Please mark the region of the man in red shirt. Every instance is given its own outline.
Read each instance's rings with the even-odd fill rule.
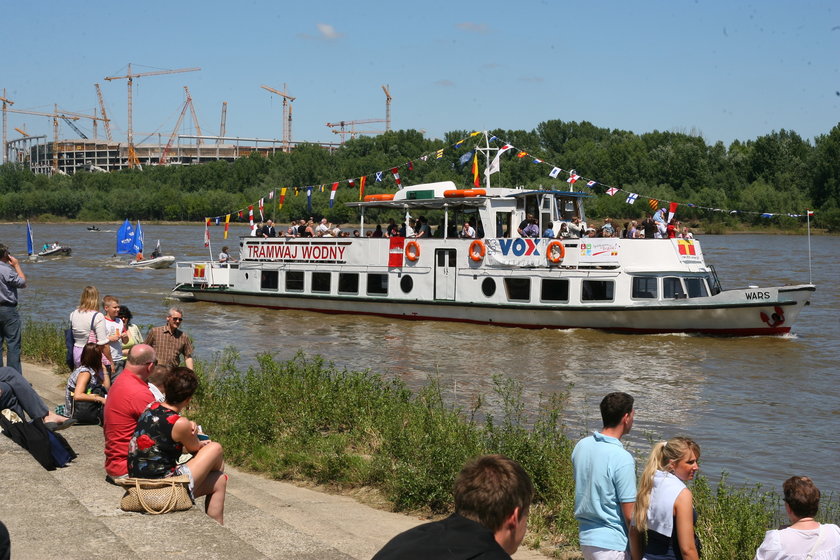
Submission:
[[[105,467],[108,478],[123,477],[127,475],[127,459],[129,442],[136,428],[138,418],[148,405],[155,400],[148,386],[147,381],[156,363],[156,354],[154,348],[145,344],[138,344],[132,347],[128,355],[126,367],[110,388],[104,407]]]

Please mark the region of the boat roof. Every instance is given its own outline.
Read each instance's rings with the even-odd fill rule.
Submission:
[[[459,189],[452,180],[411,186],[406,187],[396,192],[392,200],[379,200],[367,202],[348,202],[345,206],[354,207],[400,208],[417,208],[441,209],[445,207],[480,207],[485,205],[486,198],[517,198],[542,194],[549,194],[566,197],[584,198],[593,196],[587,193],[570,191],[499,188],[501,187],[470,189]],[[480,190],[486,193],[482,196],[475,196],[452,198],[445,197],[444,192],[449,190]]]

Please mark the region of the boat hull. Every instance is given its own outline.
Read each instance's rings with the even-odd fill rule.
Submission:
[[[175,261],[175,256],[162,256],[154,259],[148,259],[140,261],[133,261],[129,263],[131,267],[142,268],[162,269],[171,267]]]
[[[66,256],[70,256],[72,251],[71,247],[58,247],[60,248],[51,249],[44,251],[38,252],[37,255],[40,258],[61,257]]]
[[[409,320],[448,321],[534,329],[557,329],[588,328],[620,332],[645,334],[668,333],[692,333],[726,336],[786,335],[814,290],[812,285],[793,286],[779,289],[784,295],[777,300],[752,303],[738,303],[739,296],[748,290],[734,290],[703,299],[715,301],[685,303],[678,301],[671,305],[607,306],[588,306],[568,307],[537,305],[469,305],[448,301],[373,300],[364,298],[254,294],[227,288],[200,288],[182,284],[175,289],[176,297],[206,302],[314,312],[370,315]]]

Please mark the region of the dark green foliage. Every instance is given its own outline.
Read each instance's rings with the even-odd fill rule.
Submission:
[[[418,131],[406,130],[350,140],[333,154],[318,145],[304,144],[289,153],[278,152],[266,158],[255,152],[232,163],[215,162],[192,166],[154,166],[106,174],[81,172],[71,176],[35,176],[19,164],[0,165],[0,218],[17,220],[47,215],[93,221],[131,219],[196,221],[246,208],[273,189],[289,188],[284,207],[279,210],[266,202],[268,215],[281,222],[304,217],[326,217],[334,223],[356,222],[357,211],[342,204],[359,199],[359,189],[349,187],[346,179],[369,175],[365,193],[393,192],[394,182],[389,169],[399,167],[405,185],[450,180],[463,187],[471,185],[471,164],[459,165],[457,160],[484,138],[470,136],[470,131],[450,131],[440,140],[425,139]],[[727,148],[720,142],[710,146],[696,133],[654,131],[643,134],[597,127],[591,123],[551,120],[539,124],[535,130],[495,130],[491,133],[533,156],[519,159],[513,152],[505,156],[501,172],[491,176],[493,186],[567,188],[565,173],[553,180],[546,165],[533,164],[534,157],[608,185],[668,201],[689,202],[709,208],[735,209],[749,212],[802,213],[807,207],[825,213],[840,207],[840,124],[811,144],[792,131],[780,130],[747,142],[735,141]],[[626,195],[606,196],[600,193],[585,204],[591,217],[640,218],[645,213],[644,197],[634,206],[625,205]],[[720,221],[721,214],[682,206],[678,215],[684,220]],[[816,218],[815,225],[838,230],[836,217]],[[329,209],[329,186],[336,181],[340,183],[334,207]],[[744,213],[737,218],[756,224],[768,224],[767,219]],[[307,208],[305,186],[327,187],[313,191],[311,212]],[[383,223],[391,216],[386,212],[370,218]],[[378,184],[372,174],[382,170],[384,181]],[[447,148],[439,160],[432,154],[440,148]],[[459,149],[450,149],[456,142],[466,139]],[[410,160],[415,166],[410,172],[406,165]],[[431,155],[426,162],[418,158]]]

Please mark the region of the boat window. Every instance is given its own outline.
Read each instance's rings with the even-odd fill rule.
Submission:
[[[614,298],[614,281],[610,280],[584,280],[582,283],[582,288],[581,301],[612,301]]]
[[[701,278],[685,278],[684,280],[687,293],[689,298],[703,297],[707,297],[708,294],[704,280]]]
[[[359,278],[359,273],[340,273],[338,283],[338,293],[354,294],[358,294]]]
[[[686,297],[680,279],[675,277],[667,277],[663,279],[663,299],[677,299]]]
[[[304,289],[304,271],[286,271],[286,291],[302,292]]]
[[[653,277],[633,277],[632,292],[632,298],[646,298],[657,299],[657,279]]]
[[[526,301],[530,301],[530,290],[531,282],[530,278],[505,278],[504,281],[508,299],[511,300]]]
[[[560,301],[567,302],[569,298],[569,281],[564,279],[543,279],[541,289],[542,287],[541,299],[544,301]]]
[[[403,292],[407,294],[413,289],[413,279],[410,275],[406,275],[402,277],[400,282],[400,286]]]
[[[313,272],[311,278],[311,291],[313,292],[330,293],[331,273],[327,272]]]
[[[496,212],[496,228],[495,237],[499,238],[510,237],[511,235],[511,212]]]
[[[260,284],[261,290],[268,291],[277,291],[279,287],[278,271],[274,270],[261,270]]]
[[[454,267],[456,264],[456,259],[457,251],[453,250],[437,250],[436,253],[437,266],[440,267],[447,267],[445,266]]]
[[[381,274],[367,273],[367,295],[388,295],[388,274]]]
[[[486,297],[490,297],[494,295],[496,290],[496,283],[495,279],[491,278],[485,278],[482,283],[482,292]]]

